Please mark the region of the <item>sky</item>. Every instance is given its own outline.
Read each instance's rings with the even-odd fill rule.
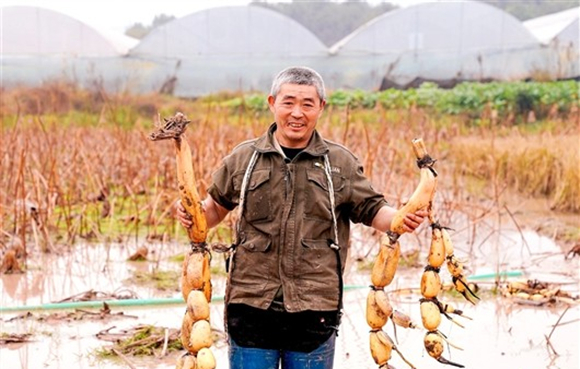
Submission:
[[[60,12],[79,20],[99,30],[123,34],[127,28],[136,23],[147,25],[151,24],[155,16],[162,14],[173,16],[178,18],[204,9],[222,6],[240,6],[248,4],[251,0],[0,0],[0,6],[12,6],[16,5],[40,7]],[[402,6],[406,6],[427,0],[393,0],[389,2]],[[381,2],[379,0],[372,0],[371,3]]]

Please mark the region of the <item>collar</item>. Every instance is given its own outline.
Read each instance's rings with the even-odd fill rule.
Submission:
[[[257,139],[254,144],[254,148],[260,153],[275,152],[279,152],[284,155],[279,144],[275,138],[274,133],[277,128],[275,121],[269,127],[267,133]],[[317,131],[315,130],[307,146],[303,151],[312,156],[322,156],[327,153],[328,153],[329,149],[327,145]]]

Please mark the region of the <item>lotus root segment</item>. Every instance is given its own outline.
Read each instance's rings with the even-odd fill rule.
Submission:
[[[420,170],[420,178],[419,183],[415,190],[409,199],[401,208],[397,210],[391,223],[390,230],[399,235],[406,233],[404,222],[405,217],[409,214],[413,214],[420,210],[430,210],[432,207],[432,202],[436,191],[437,181],[437,173],[433,167],[435,161],[428,155],[422,139],[415,139],[413,142],[413,148],[417,158],[417,163]]]

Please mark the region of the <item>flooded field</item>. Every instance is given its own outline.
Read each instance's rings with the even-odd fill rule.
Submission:
[[[0,369],[131,368],[175,368],[176,352],[161,356],[161,350],[149,357],[103,358],[95,354],[113,343],[98,338],[106,332],[111,334],[143,325],[152,325],[174,331],[180,328],[185,305],[180,303],[179,281],[180,263],[171,259],[184,251],[185,245],[150,244],[147,262],[126,262],[137,246],[109,244],[96,246],[80,245],[60,255],[42,255],[29,258],[28,273],[1,276],[0,337],[27,337],[26,342],[0,344]],[[498,281],[500,285],[513,280],[537,280],[545,282],[576,297],[579,291],[579,256],[566,258],[560,247],[550,239],[529,231],[507,231],[487,237],[485,241],[471,239],[461,232],[455,234],[457,253],[469,259],[469,274],[479,287],[480,303],[474,306],[447,293],[443,297],[454,304],[473,320],[457,318],[466,328],[461,328],[444,319],[439,329],[453,342],[464,349],[447,348],[444,357],[473,369],[548,369],[580,369],[580,308],[578,304],[553,301],[537,305],[524,301],[504,297],[496,291],[494,274],[505,273]],[[359,269],[354,261],[348,266],[345,297],[345,312],[339,333],[335,369],[377,369],[368,349],[368,328],[365,318],[365,307],[369,281],[368,271]],[[390,287],[392,304],[420,323],[418,289],[422,267],[401,265],[396,279]],[[423,346],[423,329],[407,330],[398,327],[396,334],[399,349],[416,368],[432,368],[445,367],[428,356]],[[149,306],[112,306],[109,313],[102,313],[99,308],[54,309],[52,304],[72,297],[91,296],[90,290],[95,297],[129,297],[149,301]],[[217,340],[213,349],[220,368],[227,368],[227,349],[223,334],[223,277],[215,276],[213,280],[214,290],[211,317]],[[173,287],[161,289],[135,282],[135,276],[155,271],[175,272]],[[369,243],[367,236],[359,234],[360,239],[353,242],[353,258],[361,257],[369,249],[356,243]],[[416,245],[426,240],[404,236],[404,250],[426,250]],[[408,367],[395,352],[390,363],[398,369]],[[390,322],[384,329],[395,339],[395,333]],[[449,275],[442,273],[443,280],[449,283]],[[216,257],[212,263],[221,263]]]
[[[80,89],[64,80],[51,82],[38,88],[6,91],[2,107],[5,139],[0,147],[0,270],[19,270],[16,260],[23,252],[15,240],[27,240],[25,273],[0,274],[0,369],[129,368],[173,368],[179,353],[159,345],[146,356],[134,356],[132,351],[113,353],[131,332],[153,326],[161,342],[176,342],[185,309],[180,290],[181,261],[189,246],[158,241],[186,238],[173,216],[175,198],[179,196],[173,145],[153,143],[148,137],[160,120],[181,110],[194,119],[188,133],[199,192],[205,193],[213,172],[236,144],[256,136],[272,123],[265,96],[227,93],[196,99],[184,99],[164,94],[105,96],[99,88]],[[479,289],[480,302],[474,307],[448,288],[451,278],[446,269],[439,274],[446,284],[440,300],[454,304],[474,320],[458,318],[464,329],[445,320],[438,328],[462,349],[447,347],[444,356],[469,368],[532,369],[580,369],[579,252],[568,255],[571,245],[554,243],[554,239],[580,242],[580,213],[577,84],[571,80],[553,85],[505,84],[467,84],[458,89],[419,89],[331,94],[318,128],[324,137],[348,147],[359,158],[367,176],[393,205],[399,206],[417,185],[416,156],[410,146],[413,138],[424,137],[440,177],[431,217],[452,230],[456,256],[465,261],[465,274]],[[369,351],[369,328],[364,314],[370,281],[369,272],[377,251],[378,235],[355,228],[347,267],[344,316],[339,332],[336,369],[377,369]],[[420,323],[419,286],[432,231],[425,225],[419,233],[401,237],[402,256],[396,278],[387,289],[393,305]],[[228,368],[223,327],[224,263],[217,254],[213,261],[212,281],[214,285],[211,320],[215,335],[214,349],[220,369]],[[444,367],[428,356],[423,346],[424,329],[394,331],[390,324],[384,327],[405,357],[418,369]],[[542,287],[533,299],[504,296],[504,290],[516,282]],[[232,218],[213,235],[227,243],[233,236]],[[142,246],[149,248],[145,261],[127,261]],[[409,367],[395,353],[390,363],[398,369]],[[140,237],[156,242],[136,241]]]

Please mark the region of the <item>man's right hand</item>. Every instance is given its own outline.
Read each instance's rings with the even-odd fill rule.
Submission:
[[[193,224],[191,215],[187,212],[184,206],[182,205],[181,200],[177,200],[179,201],[176,201],[174,206],[175,210],[175,216],[177,220],[181,223],[183,227],[188,228],[190,228]]]
[[[220,223],[229,212],[228,210],[218,204],[208,195],[205,200],[202,201],[201,205],[209,228],[213,227]],[[193,219],[191,215],[187,212],[180,199],[175,202],[174,206],[175,212],[175,217],[185,228],[189,228],[193,226]]]

